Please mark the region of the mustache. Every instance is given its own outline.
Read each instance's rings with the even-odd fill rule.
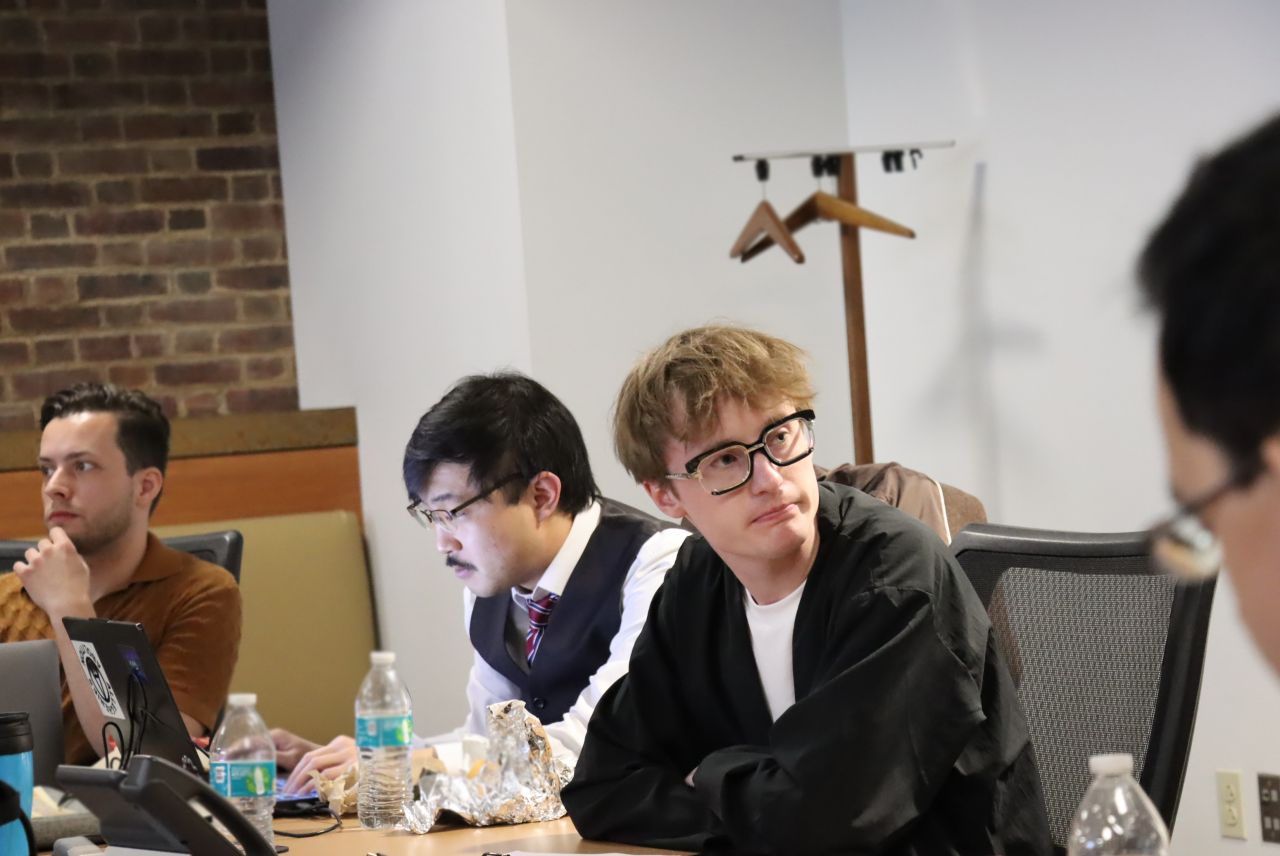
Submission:
[[[475,570],[475,566],[457,559],[454,556],[450,555],[446,557],[445,562],[446,566],[453,568],[460,568],[466,570],[473,571]]]

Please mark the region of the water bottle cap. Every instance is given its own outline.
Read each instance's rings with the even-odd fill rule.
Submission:
[[[376,665],[391,665],[395,663],[396,656],[394,651],[372,651],[370,655],[371,664]]]
[[[1093,776],[1131,774],[1133,769],[1133,759],[1131,754],[1125,753],[1118,753],[1114,754],[1103,754],[1092,756],[1089,761],[1089,770]]]
[[[257,698],[256,693],[233,693],[228,696],[228,706],[235,707],[256,706]]]

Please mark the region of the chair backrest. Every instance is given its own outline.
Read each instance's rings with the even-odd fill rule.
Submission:
[[[1064,848],[1072,816],[1090,782],[1086,759],[1101,752],[1128,752],[1134,756],[1135,774],[1171,829],[1176,815],[1197,705],[1214,583],[1180,584],[1157,570],[1150,558],[1145,533],[1095,534],[1059,532],[977,523],[958,533],[951,547],[990,614],[1000,648],[1016,680],[1040,774],[1054,844]]]
[[[163,538],[164,543],[174,549],[189,553],[203,560],[219,566],[229,571],[239,583],[240,578],[244,541],[242,534],[236,530],[224,530],[213,532]]]
[[[350,733],[352,697],[368,669],[368,652],[378,647],[371,583],[359,516],[345,510],[218,521],[202,528],[233,529],[244,533],[245,547],[241,585],[243,616],[239,656],[231,684],[231,692],[252,691],[258,694],[258,711],[268,723],[306,736],[326,739],[333,734]],[[165,540],[197,531],[197,524],[159,525],[154,531]],[[319,677],[314,668],[280,668],[282,660],[322,664]],[[304,647],[292,642],[307,639]]]
[[[831,469],[815,466],[819,479],[852,486],[919,519],[935,531],[944,542],[949,544],[956,533],[971,523],[986,522],[987,516],[981,500],[960,489],[937,481],[924,473],[904,467],[895,462],[864,464],[843,464]]]
[[[161,539],[169,546],[225,568],[239,583],[244,541],[240,532],[235,529]],[[30,541],[0,541],[0,573],[10,571],[15,562],[23,559],[26,550],[36,544]]]
[[[35,542],[3,540],[0,544],[0,573],[11,572],[13,564],[24,559],[26,550],[34,545]]]
[[[986,523],[988,518],[983,503],[975,496],[961,489],[946,483],[940,483],[942,493],[944,500],[946,517],[952,538],[967,526],[976,523]]]

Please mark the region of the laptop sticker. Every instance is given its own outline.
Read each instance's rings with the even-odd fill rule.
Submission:
[[[107,675],[104,667],[94,645],[90,642],[71,640],[94,696],[105,717],[123,719],[124,715]]]

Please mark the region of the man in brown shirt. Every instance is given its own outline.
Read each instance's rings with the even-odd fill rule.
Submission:
[[[225,697],[238,651],[241,617],[240,595],[233,577],[223,569],[166,547],[148,531],[149,518],[161,494],[168,453],[169,425],[158,404],[141,393],[99,384],[80,384],[49,397],[42,407],[39,467],[43,475],[43,511],[48,533],[8,574],[0,575],[0,642],[47,638],[56,640],[62,664],[65,755],[69,763],[87,763],[103,753],[102,735],[105,719],[63,626],[63,617],[98,617],[142,623],[192,737],[207,734]]]

